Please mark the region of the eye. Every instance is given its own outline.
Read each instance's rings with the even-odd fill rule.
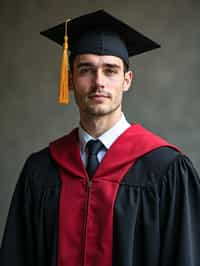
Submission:
[[[86,73],[90,71],[90,68],[88,67],[83,67],[79,69],[79,73],[82,74]]]
[[[92,67],[88,66],[83,66],[85,67],[80,67],[79,70],[79,74],[81,75],[90,74],[94,72],[94,69]]]
[[[112,75],[117,74],[117,69],[113,68],[106,68],[104,71],[106,75]]]

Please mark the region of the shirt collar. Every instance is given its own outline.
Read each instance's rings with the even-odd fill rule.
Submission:
[[[130,124],[126,119],[123,113],[119,121],[111,128],[105,132],[100,136],[98,138],[104,145],[106,149],[109,149],[110,147],[113,143],[124,131],[130,127]],[[87,142],[92,139],[95,139],[84,130],[80,124],[78,131],[81,148],[81,151],[84,152],[86,147]]]

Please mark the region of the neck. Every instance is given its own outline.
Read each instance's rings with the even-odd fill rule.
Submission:
[[[120,120],[122,115],[121,112],[120,113],[112,115],[108,117],[107,115],[105,116],[98,116],[92,117],[81,115],[80,119],[80,123],[83,128],[88,132],[88,134],[95,138],[97,138],[98,137],[111,128]]]

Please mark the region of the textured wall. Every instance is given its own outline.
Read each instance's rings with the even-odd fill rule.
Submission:
[[[199,54],[200,42],[200,4],[199,0],[176,0],[162,1],[158,0],[112,1],[94,1],[32,0],[0,0],[0,30],[1,34],[0,49],[0,122],[1,144],[0,171],[1,175],[0,184],[0,240],[2,235],[11,197],[16,181],[25,159],[31,153],[47,145],[49,141],[62,135],[78,123],[78,114],[74,103],[69,106],[60,106],[56,104],[58,71],[60,63],[61,51],[58,46],[39,35],[39,31],[61,22],[68,17],[72,17],[98,9],[103,8],[140,30],[162,44],[162,48],[132,59],[131,65],[135,73],[135,80],[132,86],[132,90],[125,95],[124,104],[124,109],[130,121],[137,121],[181,147],[192,159],[196,167],[200,170],[200,144],[199,140],[200,132],[199,106],[200,92],[199,88],[200,76],[200,58]]]

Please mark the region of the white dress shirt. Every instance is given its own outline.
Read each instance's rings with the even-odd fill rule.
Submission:
[[[117,138],[127,129],[131,126],[130,125],[126,119],[123,113],[122,112],[122,116],[120,120],[111,128],[105,132],[100,136],[96,139],[98,139],[103,143],[104,147],[98,152],[97,157],[100,163],[101,161],[105,155],[106,152]],[[81,158],[85,166],[86,166],[87,162],[87,150],[86,148],[87,142],[91,140],[92,138],[93,140],[96,138],[94,138],[87,133],[80,125],[78,131],[81,148],[80,151]]]

